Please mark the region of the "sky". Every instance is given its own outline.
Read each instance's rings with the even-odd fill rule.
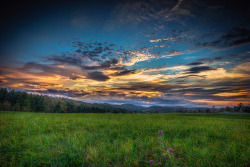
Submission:
[[[56,97],[62,97],[92,103],[125,104],[131,104],[145,106],[157,105],[162,106],[205,107],[206,106],[232,106],[241,103],[250,105],[250,18],[249,5],[248,1],[230,0],[144,0],[74,1],[45,1],[18,1],[4,0],[0,8],[1,15],[0,42],[0,86],[7,88]]]

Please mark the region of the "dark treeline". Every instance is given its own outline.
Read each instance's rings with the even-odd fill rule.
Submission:
[[[222,107],[217,109],[213,107],[213,108],[196,109],[180,109],[176,110],[176,112],[181,113],[250,113],[250,107],[248,106],[241,106],[239,103],[239,105],[232,107],[226,106],[228,107]]]
[[[228,107],[214,108],[216,107],[208,108],[183,108],[167,107],[163,107],[159,109],[148,109],[142,110],[142,113],[167,113],[171,112],[180,113],[250,113],[250,106],[243,106],[241,102],[239,105],[232,107],[226,106]]]
[[[211,113],[234,112],[245,112],[250,113],[250,106],[245,106],[241,103],[234,107],[228,107],[216,109],[214,106],[211,108],[201,108],[199,109],[195,108],[173,107],[169,107],[153,106],[146,108],[133,105],[126,105],[117,106],[106,104],[91,104],[83,102],[76,101],[63,98],[57,98],[46,96],[31,94],[24,92],[11,90],[10,92],[5,88],[0,88],[0,110],[11,111],[24,111],[35,112],[58,113],[167,113],[171,112],[188,113]],[[126,107],[130,106],[130,108]]]
[[[67,99],[59,98],[55,98],[47,96],[43,96],[39,95],[29,94],[25,92],[15,91],[13,90],[9,91],[5,88],[0,88],[0,110],[11,111],[22,111],[37,112],[58,113],[125,113],[129,112],[127,110],[116,107],[114,107],[110,105],[94,104],[90,104],[82,102],[79,102]]]

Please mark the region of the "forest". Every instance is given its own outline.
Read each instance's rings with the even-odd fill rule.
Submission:
[[[28,92],[15,91],[13,90],[9,91],[5,88],[0,88],[0,110],[11,111],[20,111],[35,112],[58,113],[127,113],[128,111],[124,109],[123,109],[106,104],[101,105],[99,104],[92,104],[81,102],[71,100],[63,98],[58,98],[26,93]]]

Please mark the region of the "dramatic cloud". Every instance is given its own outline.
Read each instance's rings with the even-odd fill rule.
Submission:
[[[36,93],[67,98],[94,103],[127,104],[133,104],[147,106],[157,105],[166,106],[189,106],[187,107],[214,105],[236,105],[240,102],[249,104],[250,89],[249,85],[250,71],[250,35],[249,22],[250,14],[247,3],[234,0],[228,1],[208,0],[204,1],[192,0],[150,0],[112,1],[82,1],[71,3],[42,2],[37,5],[20,2],[23,8],[12,8],[12,4],[6,1],[7,5],[2,5],[2,28],[0,55],[0,86]]]

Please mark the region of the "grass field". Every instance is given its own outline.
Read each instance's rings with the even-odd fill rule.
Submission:
[[[61,114],[39,113],[17,112],[10,112],[0,111],[0,166],[127,166],[218,166],[250,166],[250,114],[142,114]],[[163,135],[158,134],[159,129],[163,131]],[[174,148],[172,152],[168,151],[170,147]]]

